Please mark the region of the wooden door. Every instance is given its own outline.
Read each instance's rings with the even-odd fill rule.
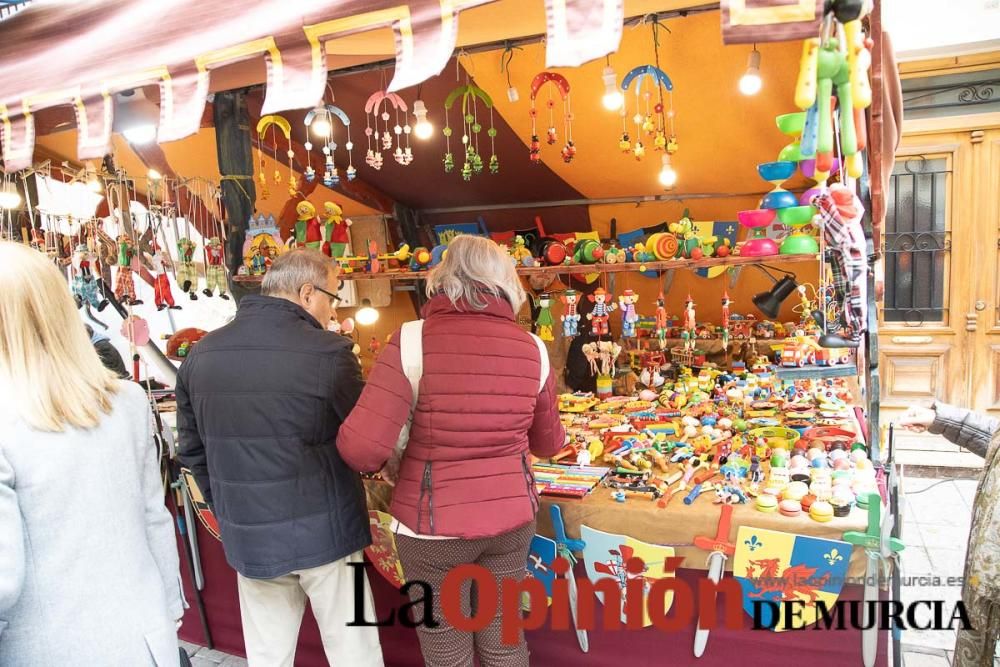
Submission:
[[[883,421],[889,421],[912,405],[929,405],[934,399],[1000,414],[1000,272],[996,271],[1000,255],[1000,226],[997,201],[1000,172],[1000,129],[964,129],[953,131],[918,131],[905,136],[898,151],[888,201],[884,243],[885,293],[879,309]],[[980,461],[934,439],[909,439],[902,447],[924,453],[908,461],[925,465],[978,465]]]

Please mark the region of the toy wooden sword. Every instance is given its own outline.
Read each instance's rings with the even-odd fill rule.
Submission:
[[[735,553],[736,545],[728,541],[729,536],[733,505],[725,504],[721,506],[721,513],[715,538],[704,536],[696,536],[693,541],[696,547],[711,552],[708,558],[708,579],[717,585],[723,576],[725,561]],[[707,645],[709,630],[701,627],[700,618],[694,640],[694,657],[701,657]],[[714,594],[711,603],[715,604]]]

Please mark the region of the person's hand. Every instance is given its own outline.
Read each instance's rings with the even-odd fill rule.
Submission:
[[[897,423],[900,427],[906,430],[919,433],[925,432],[935,419],[936,414],[934,410],[930,408],[915,406],[910,408],[905,414],[900,417]]]

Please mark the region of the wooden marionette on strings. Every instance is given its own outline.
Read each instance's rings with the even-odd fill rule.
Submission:
[[[579,293],[572,289],[568,289],[559,297],[565,307],[565,311],[561,317],[563,336],[568,338],[577,336],[580,319],[578,312]]]
[[[595,304],[592,311],[586,316],[592,325],[592,332],[594,336],[609,335],[609,326],[608,326],[610,314],[616,307],[612,296],[608,294],[604,288],[599,287],[587,297]]]
[[[639,318],[635,305],[638,301],[638,297],[632,289],[625,289],[623,293],[619,297],[619,301],[622,318],[622,338],[636,338],[636,328]]]
[[[689,351],[694,351],[696,342],[696,330],[697,326],[696,321],[695,304],[689,293],[685,302],[685,309],[684,313],[682,338],[684,339],[684,348]]]
[[[721,334],[723,353],[728,357],[728,352],[730,333],[729,329],[730,319],[730,309],[731,301],[727,290],[724,290],[721,303],[722,304],[721,315]]]
[[[661,350],[666,349],[667,319],[667,313],[665,307],[665,297],[661,291],[656,300],[655,324],[658,343]]]
[[[86,244],[81,243],[76,246],[71,263],[73,270],[72,290],[77,307],[81,308],[85,304],[96,308],[100,313],[108,304],[108,300],[99,295],[97,283],[94,277],[94,271],[96,263],[95,257]]]
[[[224,248],[219,236],[212,236],[205,245],[206,269],[206,286],[202,293],[210,297],[214,295],[214,291],[218,289],[220,298],[228,301],[230,297],[226,294],[227,284]]]
[[[531,84],[530,103],[529,115],[531,119],[532,133],[529,148],[529,156],[532,163],[539,164],[541,160],[540,150],[541,144],[537,129],[537,115],[536,98],[540,89],[549,83],[553,84],[548,88],[549,95],[546,103],[549,113],[549,122],[546,134],[546,143],[553,146],[558,139],[554,116],[555,100],[552,93],[553,87],[559,94],[563,103],[563,117],[566,142],[560,152],[562,159],[567,163],[571,162],[577,153],[572,136],[572,126],[573,116],[570,104],[570,84],[561,74],[544,71],[535,76]]]
[[[157,309],[161,311],[166,308],[178,310],[182,307],[175,304],[170,285],[168,273],[171,266],[171,261],[169,255],[164,253],[154,237],[151,241],[150,249],[152,253],[150,260],[154,277],[154,299]]]
[[[540,310],[535,322],[538,336],[544,341],[554,341],[553,330],[553,318],[551,310],[551,296],[547,293],[542,293],[539,297],[536,305]]]
[[[266,115],[260,119],[256,127],[259,150],[259,170],[257,178],[261,189],[259,195],[261,199],[267,199],[270,195],[266,173],[266,166],[264,148],[266,136],[272,147],[272,157],[276,163],[278,162],[277,153],[277,131],[283,135],[289,147],[286,153],[289,165],[288,188],[289,195],[294,197],[298,192],[298,184],[294,169],[294,152],[291,147],[291,127],[287,119],[278,115]],[[273,183],[278,186],[282,181],[280,170],[276,168],[273,173]]]
[[[182,291],[187,293],[192,301],[197,300],[198,272],[194,261],[197,245],[191,238],[190,230],[192,219],[197,217],[195,202],[197,197],[188,188],[189,202],[188,214],[184,218],[185,231],[184,236],[179,236],[176,214],[170,215],[176,242],[178,263],[176,267],[176,279]],[[174,205],[179,205],[180,201],[178,184],[175,188]]]

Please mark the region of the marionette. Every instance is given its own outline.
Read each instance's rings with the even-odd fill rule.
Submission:
[[[132,267],[135,256],[135,250],[128,235],[123,234],[118,237],[118,256],[117,260],[118,270],[116,275],[114,292],[118,300],[125,305],[142,305],[142,300],[137,300],[132,272]]]
[[[213,296],[214,290],[218,289],[220,298],[227,300],[230,298],[226,293],[227,283],[224,265],[224,253],[220,238],[212,236],[205,247],[206,259],[206,287],[202,292],[207,296]]]
[[[108,304],[108,300],[101,297],[98,292],[97,285],[93,272],[94,258],[86,244],[79,244],[75,249],[72,260],[72,264],[74,275],[72,286],[72,291],[77,307],[81,308],[85,303],[96,308],[100,313]]]
[[[826,333],[820,340],[820,344],[826,347],[857,347],[866,328],[867,310],[867,286],[868,260],[862,221],[864,209],[860,201],[853,191],[845,186],[836,183],[828,191],[815,196],[811,204],[818,209],[823,233],[834,276],[833,282],[835,297],[845,331],[843,336]],[[821,319],[826,319],[820,313],[816,313]],[[817,322],[824,327],[825,332],[825,322]]]
[[[684,339],[684,349],[694,352],[696,341],[696,321],[695,304],[689,293],[685,303],[682,338]]]
[[[294,245],[298,247],[306,247],[319,250],[323,241],[323,237],[319,221],[316,216],[316,209],[309,201],[303,200],[297,204],[295,209],[297,218],[294,228]]]
[[[665,297],[661,291],[656,300],[657,307],[655,313],[655,329],[658,342],[661,350],[665,349],[666,345],[667,327],[667,313],[665,307]]]
[[[170,286],[167,270],[170,265],[170,258],[162,252],[155,240],[151,244],[152,255],[150,259],[154,276],[154,298],[157,309],[161,311],[166,308],[178,310],[182,307],[175,304]]]
[[[196,244],[185,236],[177,240],[177,246],[179,265],[177,268],[177,279],[182,291],[187,292],[191,300],[197,300],[196,290],[198,281],[198,273],[193,261],[196,248]]]
[[[347,246],[350,242],[348,230],[352,223],[349,219],[344,219],[342,208],[334,202],[325,202],[324,207],[325,218],[322,229],[324,241],[322,249],[327,256],[337,258],[344,256]]]
[[[568,338],[577,336],[580,317],[577,310],[577,306],[579,299],[578,293],[572,289],[567,289],[560,298],[565,307],[565,311],[561,318],[563,332],[563,336]]]
[[[622,319],[622,338],[636,338],[636,327],[639,317],[636,311],[635,305],[638,300],[638,296],[630,289],[626,289],[619,298],[620,308]]]
[[[727,290],[725,290],[722,298],[721,323],[722,332],[721,332],[723,352],[728,355],[729,336],[730,308],[731,301]]]
[[[587,314],[587,319],[591,321],[592,325],[592,332],[594,336],[608,335],[609,331],[609,319],[610,313],[617,307],[612,298],[603,288],[599,287],[587,297],[595,304],[591,313]]]
[[[554,320],[551,311],[551,296],[547,293],[542,293],[537,302],[539,313],[535,322],[539,338],[544,341],[554,341],[552,329]]]

